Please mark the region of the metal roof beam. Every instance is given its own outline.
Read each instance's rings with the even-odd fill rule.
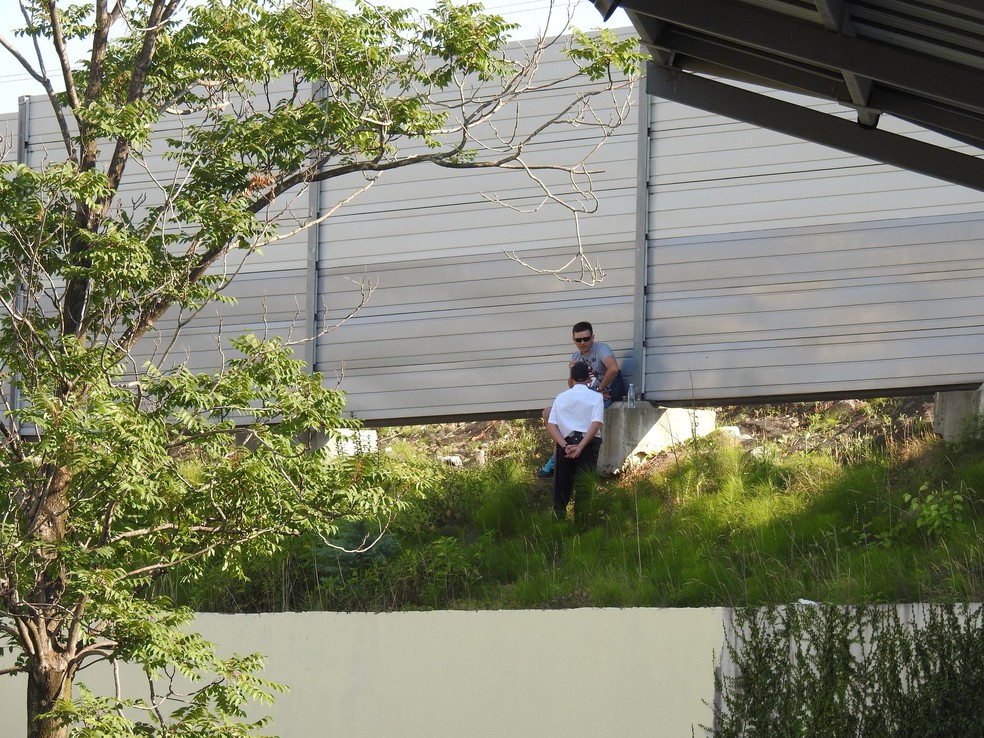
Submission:
[[[652,34],[656,39],[655,45],[647,45],[659,62],[672,67],[714,76],[726,76],[773,88],[786,89],[852,106],[856,105],[847,85],[836,73],[768,58],[757,52],[749,52],[724,41],[714,39],[677,27],[669,27]],[[910,96],[882,86],[874,86],[867,98],[866,107],[879,113],[885,112],[980,148],[984,148],[984,118],[938,102]],[[864,120],[859,117],[859,124],[866,125]]]
[[[821,26],[748,5],[720,0],[690,0],[657,2],[653,0],[624,0],[618,5],[628,11],[651,16],[723,39],[749,46],[768,55],[785,57],[804,64],[816,65],[828,70],[851,73],[885,85],[984,114],[984,73],[920,54],[859,38],[853,38],[828,31]]]
[[[984,21],[984,7],[981,6],[980,0],[936,0],[931,6],[954,13],[961,13],[971,17],[975,17]]]
[[[850,102],[850,93],[841,75],[834,72],[789,62],[776,57],[745,49],[730,42],[712,38],[677,27],[668,27],[659,31],[654,43],[655,48],[674,52],[678,56],[670,66],[722,76],[736,77],[763,84],[802,92],[825,99],[844,102]],[[709,67],[693,62],[690,58],[708,62]]]
[[[747,55],[740,49],[725,47],[703,38],[689,37],[686,32],[678,29],[660,34],[660,45],[653,50],[654,55],[659,53],[658,61],[674,68],[715,76],[740,77],[748,82],[772,88],[790,90],[848,105],[853,105],[850,93],[845,83],[832,74],[822,74],[806,69],[768,60],[759,55]],[[887,112],[896,117],[910,122],[984,150],[984,118],[971,112],[961,110],[934,101],[913,97],[886,87],[875,86],[868,97],[867,108]],[[665,37],[669,42],[663,51],[662,42]],[[861,119],[858,124],[865,125]]]
[[[868,108],[868,101],[873,85],[870,79],[845,71],[843,77],[850,92],[852,102],[858,109],[858,121],[862,126],[873,128],[877,126],[879,116],[878,112]],[[853,25],[848,14],[843,0],[813,0],[816,6],[826,29],[850,37],[857,37]]]
[[[893,116],[913,123],[956,140],[984,150],[984,119],[980,116],[930,101],[915,98],[884,88],[876,88],[871,95],[870,104],[888,112]]]

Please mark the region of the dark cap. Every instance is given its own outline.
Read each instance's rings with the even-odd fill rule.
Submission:
[[[590,374],[588,365],[584,362],[578,362],[572,364],[570,371],[570,378],[576,382],[581,382],[585,381],[589,378]]]

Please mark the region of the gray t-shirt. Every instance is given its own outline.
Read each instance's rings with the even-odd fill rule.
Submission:
[[[590,375],[587,386],[592,389],[597,390],[601,380],[604,376],[606,372],[605,361],[608,357],[613,357],[614,353],[607,343],[594,342],[587,354],[582,354],[579,350],[575,350],[570,359],[570,363],[580,362],[584,362],[588,364]]]

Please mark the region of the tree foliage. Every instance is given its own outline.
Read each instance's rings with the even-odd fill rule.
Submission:
[[[367,520],[380,532],[407,485],[376,459],[339,460],[310,442],[315,435],[346,426],[343,397],[292,355],[290,335],[245,335],[222,344],[218,370],[196,373],[174,349],[180,329],[223,295],[245,258],[325,219],[350,196],[315,216],[297,216],[292,205],[312,182],[345,177],[355,195],[388,170],[414,165],[513,168],[543,184],[545,198],[562,199],[536,173],[561,171],[573,184],[572,209],[592,201],[585,162],[531,164],[525,156],[542,132],[561,124],[594,125],[601,141],[622,119],[592,116],[591,98],[625,87],[637,57],[631,43],[607,34],[589,38],[569,55],[593,84],[531,130],[506,124],[525,95],[569,82],[537,78],[538,60],[552,38],[520,52],[508,46],[509,23],[474,4],[439,3],[423,16],[359,2],[351,13],[328,2],[268,0],[101,0],[79,5],[52,0],[21,0],[22,36],[38,49],[49,43],[59,59],[57,76],[2,37],[0,45],[44,87],[60,132],[60,150],[47,150],[41,163],[0,164],[0,375],[4,416],[0,446],[0,639],[14,656],[6,672],[27,674],[29,736],[137,734],[239,736],[262,726],[245,720],[242,703],[277,690],[254,674],[262,662],[255,655],[220,660],[207,642],[184,631],[192,615],[151,594],[154,581],[168,571],[193,580],[216,563],[238,572],[246,560],[277,550],[289,537],[312,531],[328,541],[340,520]],[[105,697],[72,685],[81,668],[99,661],[138,663],[149,677],[147,694]],[[85,44],[85,62],[73,68],[70,49]],[[173,705],[179,689],[176,673],[193,686]]]

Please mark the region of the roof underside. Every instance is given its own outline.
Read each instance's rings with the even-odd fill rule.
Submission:
[[[651,94],[979,190],[984,187],[984,73],[984,2],[971,0],[593,0],[606,19],[617,8],[624,9],[652,56],[646,90]],[[848,119],[754,92],[736,81],[835,101],[853,111]],[[898,135],[878,127],[883,115],[895,117],[946,137]]]

